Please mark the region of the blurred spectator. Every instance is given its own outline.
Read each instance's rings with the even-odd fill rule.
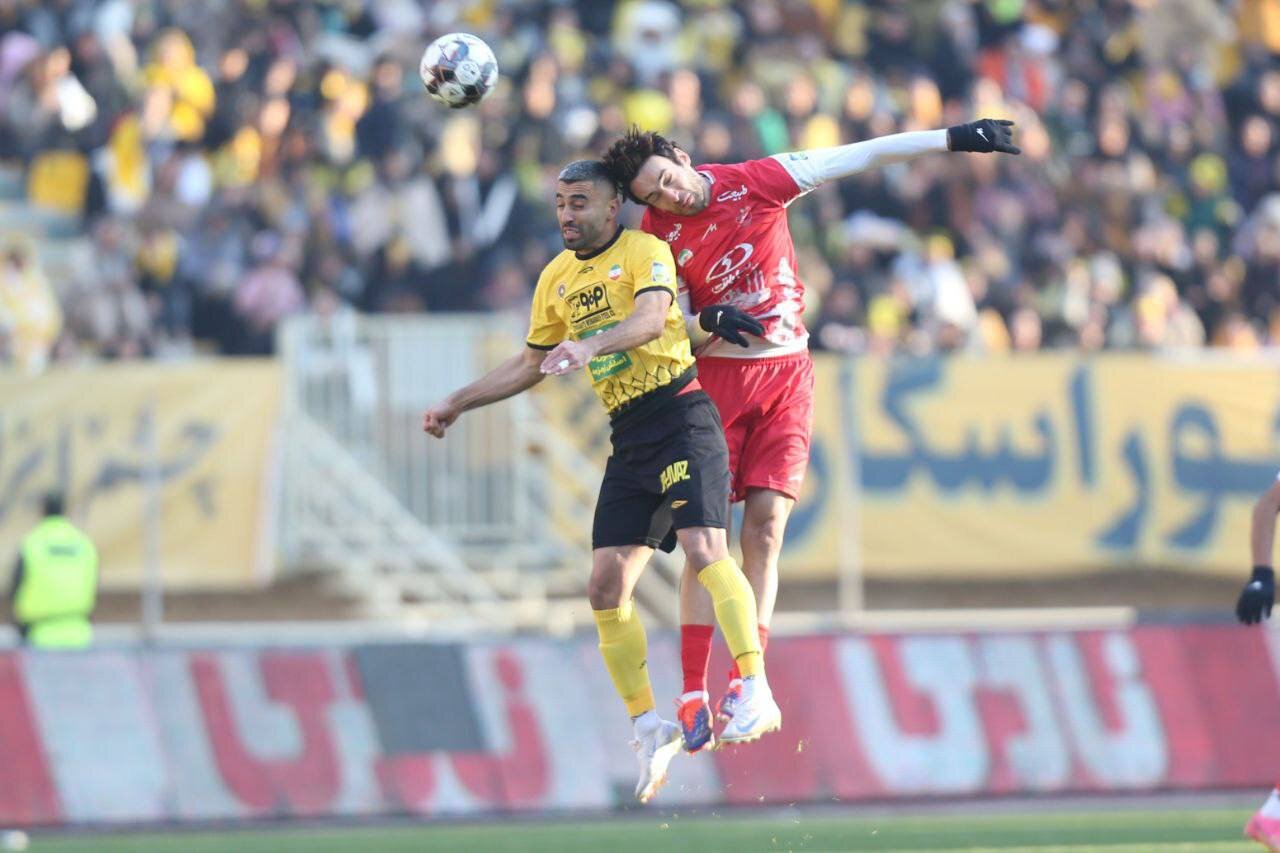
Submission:
[[[153,323],[146,301],[140,289],[134,261],[136,251],[132,244],[132,231],[119,220],[104,218],[95,223],[92,244],[75,259],[67,302],[69,326],[88,350],[104,358],[137,358],[150,352]]]
[[[269,352],[278,322],[299,310],[335,312],[334,299],[365,311],[524,310],[537,269],[560,244],[546,201],[563,161],[597,152],[630,121],[670,133],[700,161],[733,161],[994,115],[1018,120],[1022,158],[934,157],[839,182],[791,207],[815,347],[872,354],[1023,351],[1048,347],[1266,346],[1280,343],[1280,17],[1273,2],[1193,0],[1066,2],[727,0],[503,0],[433,4],[306,0],[198,4],[161,0],[9,0],[0,4],[0,156],[21,164],[32,202],[82,217],[87,238],[64,289],[67,329],[48,323],[18,340],[14,316],[54,317],[47,291],[6,267],[0,333],[7,359],[36,370],[51,353],[131,357],[193,342],[228,353]],[[497,89],[477,108],[452,113],[424,96],[415,67],[427,39],[463,28],[492,44],[503,72]],[[12,307],[29,291],[42,307]]]
[[[54,344],[62,330],[63,316],[57,299],[48,281],[25,246],[16,244],[6,248],[0,260],[0,363],[8,363],[27,373],[39,373],[48,361]]]
[[[305,304],[301,285],[285,257],[284,247],[278,235],[268,232],[262,232],[254,237],[251,252],[258,264],[247,272],[236,286],[234,297],[234,310],[243,321],[244,336],[232,351],[239,354],[266,354],[271,351],[273,334],[277,325],[286,317],[300,311]]]

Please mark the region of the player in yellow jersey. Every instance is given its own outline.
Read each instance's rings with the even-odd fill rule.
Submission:
[[[632,603],[632,591],[655,547],[673,550],[676,538],[713,599],[716,619],[745,678],[741,722],[732,741],[750,741],[781,726],[781,714],[766,683],[756,625],[756,604],[749,583],[729,554],[726,535],[729,489],[728,453],[716,408],[700,387],[681,312],[677,306],[674,264],[669,246],[654,236],[620,227],[616,220],[623,201],[602,163],[584,159],[567,165],[559,176],[556,194],[557,217],[566,249],[543,269],[534,294],[527,345],[509,360],[424,412],[424,431],[440,438],[461,413],[524,392],[548,374],[561,375],[585,369],[610,418],[612,447],[597,502],[592,533],[593,558],[587,594],[596,619],[603,661],[632,719],[640,768],[636,797],[645,803],[665,780],[668,765],[682,744],[680,727],[657,716],[647,669],[645,632]]]

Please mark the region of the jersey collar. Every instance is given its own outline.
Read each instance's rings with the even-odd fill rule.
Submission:
[[[588,260],[598,256],[605,252],[615,244],[622,234],[624,230],[623,226],[619,225],[615,233],[609,241],[599,248],[585,254],[574,251],[575,257],[579,260]]]

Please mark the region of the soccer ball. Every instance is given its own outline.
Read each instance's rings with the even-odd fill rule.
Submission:
[[[426,48],[420,61],[420,76],[428,92],[431,96],[452,108],[461,108],[475,104],[484,99],[496,84],[499,74],[496,58],[487,44],[476,36],[465,33],[451,33],[438,38]]]

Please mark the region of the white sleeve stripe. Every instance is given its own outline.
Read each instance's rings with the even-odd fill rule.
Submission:
[[[838,147],[775,155],[773,157],[788,173],[803,192],[808,192],[827,181],[906,161],[924,154],[947,151],[946,129],[895,134]]]

